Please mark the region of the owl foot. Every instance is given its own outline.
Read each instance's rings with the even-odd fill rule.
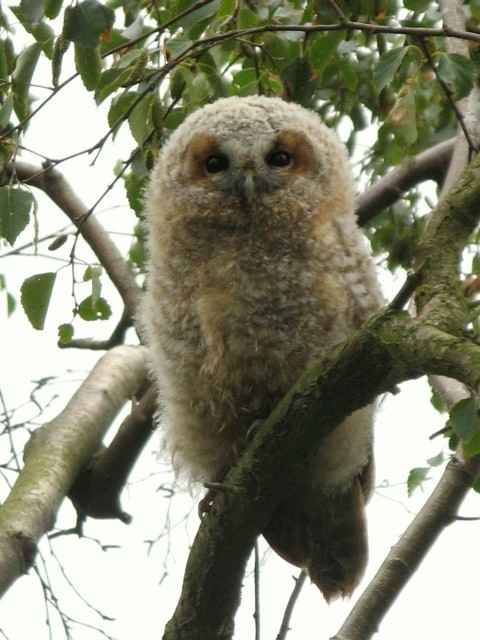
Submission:
[[[220,482],[209,482],[204,484],[204,486],[207,490],[206,494],[200,501],[198,505],[198,512],[200,519],[203,519],[204,515],[208,513],[213,505],[215,494],[221,491],[235,493],[235,489],[230,485],[224,484]]]
[[[206,493],[203,498],[199,501],[198,506],[198,515],[201,520],[210,510],[212,506],[214,498],[215,491],[212,489],[208,489]]]

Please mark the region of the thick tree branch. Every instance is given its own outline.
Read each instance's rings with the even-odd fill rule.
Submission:
[[[468,323],[468,309],[458,281],[458,269],[462,252],[478,222],[480,195],[480,155],[477,155],[473,162],[467,167],[445,198],[441,200],[433,212],[417,251],[417,262],[422,268],[422,284],[417,288],[416,307],[418,316],[431,324],[453,333],[462,332]]]
[[[476,85],[467,97],[458,103],[457,107],[463,119],[463,123],[459,123],[454,149],[444,184],[440,195],[440,199],[444,198],[465,167],[469,160],[472,151],[469,137],[478,140],[480,112],[478,102],[478,89]],[[454,404],[467,395],[467,391],[456,381],[437,376],[430,376],[431,383],[443,399],[447,407],[451,408]],[[444,19],[444,24],[451,29],[465,29],[465,16],[462,2],[458,0],[440,0],[440,6]],[[446,48],[449,53],[455,53],[470,57],[468,43],[464,41],[446,38]],[[464,135],[465,128],[468,132],[468,137]]]
[[[4,593],[12,583],[32,566],[39,540],[53,526],[58,509],[80,471],[98,448],[101,440],[111,422],[124,404],[146,381],[145,353],[142,348],[122,346],[113,349],[103,356],[60,414],[53,420],[34,433],[25,450],[25,465],[7,499],[0,508],[0,594]]]
[[[80,231],[82,236],[92,249],[118,291],[125,305],[129,318],[133,317],[141,290],[137,284],[126,261],[110,238],[109,234],[93,215],[88,215],[89,211],[60,172],[52,168],[46,169],[18,161],[13,165],[8,165],[7,171],[14,173],[20,181],[25,182],[42,190],[54,201]]]
[[[471,146],[471,140],[478,140],[479,124],[478,88],[476,84],[469,95],[456,103],[456,107],[462,120],[458,122],[456,141],[452,158],[440,198],[445,197],[469,161],[474,150]],[[440,0],[439,4],[442,12],[444,24],[447,29],[453,31],[465,29],[465,15],[462,0]],[[447,52],[462,55],[470,59],[470,53],[467,41],[454,38],[445,38],[445,44]]]

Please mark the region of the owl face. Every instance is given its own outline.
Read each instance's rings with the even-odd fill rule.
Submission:
[[[183,211],[184,220],[195,219],[230,227],[260,224],[274,226],[292,224],[299,216],[310,215],[319,210],[330,212],[329,201],[336,202],[331,215],[351,210],[353,193],[349,187],[351,180],[344,147],[315,114],[297,105],[274,98],[253,96],[246,98],[235,97],[219,100],[190,115],[171,137],[163,149],[151,182],[158,191],[160,201],[169,201],[168,211]]]
[[[287,130],[283,130],[276,133],[268,133],[260,138],[248,140],[238,139],[234,136],[223,139],[210,133],[198,133],[193,137],[185,154],[186,174],[191,184],[209,192],[217,192],[226,200],[235,200],[243,209],[251,209],[263,194],[269,194],[290,186],[295,177],[311,177],[314,173],[313,150],[306,136]]]

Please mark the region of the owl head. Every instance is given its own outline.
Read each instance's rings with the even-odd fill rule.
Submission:
[[[161,152],[150,183],[150,201],[154,201],[159,208],[176,215],[181,210],[184,217],[231,227],[249,225],[274,225],[291,224],[300,216],[322,215],[328,217],[352,211],[353,196],[352,181],[344,147],[314,113],[297,105],[274,98],[252,96],[221,99],[191,114],[171,136]]]

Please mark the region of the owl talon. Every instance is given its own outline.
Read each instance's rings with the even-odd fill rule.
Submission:
[[[215,491],[211,489],[208,489],[204,497],[199,501],[198,506],[198,514],[201,521],[205,515],[209,512],[213,504],[214,496]]]

